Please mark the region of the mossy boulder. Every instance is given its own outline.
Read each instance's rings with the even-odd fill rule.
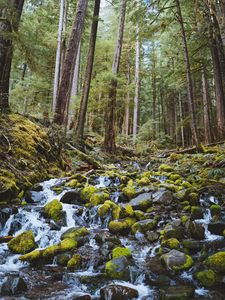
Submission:
[[[198,219],[202,219],[203,217],[203,209],[201,207],[197,206],[192,206],[191,209],[191,219],[193,220]]]
[[[108,214],[111,210],[111,208],[109,204],[105,204],[104,202],[104,204],[100,205],[98,209],[98,213],[100,217],[100,218],[104,218],[106,214]]]
[[[68,261],[71,259],[71,254],[67,253],[62,253],[64,254],[59,254],[57,257],[57,263],[59,266],[63,266],[63,267],[67,266]]]
[[[193,261],[191,257],[192,256],[187,255],[184,253],[177,250],[171,250],[170,252],[165,254],[161,256],[161,261],[165,264],[168,269],[171,269],[175,271],[180,271],[188,269],[193,265]]]
[[[86,185],[81,191],[80,195],[82,200],[84,203],[88,203],[90,200],[92,195],[97,192],[97,188],[95,186],[91,185]]]
[[[129,264],[127,258],[123,256],[122,256],[115,259],[113,259],[107,262],[105,266],[105,271],[108,276],[113,279],[126,280],[130,279],[129,278],[129,272],[128,268]]]
[[[70,270],[76,270],[81,268],[82,264],[82,256],[79,254],[74,254],[70,260],[69,260],[67,264],[67,268]]]
[[[79,185],[79,183],[77,179],[73,179],[71,180],[65,184],[66,187],[75,188]]]
[[[120,206],[120,218],[132,217],[134,216],[134,212],[133,207],[129,204],[124,204]]]
[[[207,266],[214,271],[220,273],[225,273],[225,252],[218,252],[208,258],[205,263],[206,263]]]
[[[90,202],[91,206],[96,206],[103,203],[107,200],[109,199],[109,194],[105,192],[100,192],[92,194],[91,199],[90,197]]]
[[[214,271],[212,270],[208,270],[206,271],[202,271],[197,273],[196,276],[196,277],[198,280],[204,287],[209,287],[207,288],[214,286],[216,282],[216,275]]]
[[[0,170],[0,203],[3,202],[7,203],[11,200],[16,198],[18,195],[20,191],[16,183],[16,179],[14,175],[6,170]]]
[[[112,258],[115,259],[120,257],[123,256],[127,258],[131,258],[132,256],[131,250],[128,248],[121,247],[117,247],[113,249],[112,254]]]
[[[171,249],[179,249],[180,245],[180,243],[176,238],[173,238],[166,240],[162,242],[162,246],[165,246]]]
[[[221,212],[221,206],[216,204],[212,204],[214,205],[211,205],[210,209],[212,216],[215,216],[220,214]]]
[[[72,228],[71,228],[67,230],[62,234],[61,239],[62,240],[69,239],[76,240],[81,237],[88,235],[89,233],[88,229],[84,227],[74,227]]]
[[[167,224],[162,232],[161,232],[165,240],[166,239],[175,238],[179,240],[181,239],[183,235],[182,231],[180,227],[172,224]]]
[[[143,193],[138,196],[132,199],[129,203],[132,207],[135,210],[139,210],[144,211],[151,207],[152,205],[152,193]]]
[[[26,231],[12,239],[9,243],[8,241],[8,247],[13,253],[24,254],[25,254],[35,249],[36,248],[35,239],[32,231]]]
[[[131,229],[133,234],[134,234],[138,231],[144,233],[148,231],[152,230],[156,227],[157,223],[155,220],[150,219],[146,219],[146,220],[139,221],[134,224],[133,224]]]
[[[21,261],[34,262],[38,260],[42,257],[42,253],[43,251],[38,249],[36,250],[35,250],[24,255],[20,256],[20,258],[19,258]]]
[[[112,233],[116,234],[120,234],[127,233],[129,230],[129,226],[125,220],[114,220],[116,221],[111,221],[109,224],[109,231]]]
[[[166,164],[161,164],[159,167],[159,171],[162,172],[173,172],[174,170],[175,169],[171,166]]]
[[[136,196],[137,192],[136,193],[136,189],[133,185],[133,181],[131,179],[128,183],[128,185],[122,189],[122,192],[129,200]]]
[[[62,205],[59,200],[55,199],[53,200],[44,206],[44,214],[49,218],[55,221],[55,222],[59,222],[62,218],[63,217],[62,208],[63,208]]]

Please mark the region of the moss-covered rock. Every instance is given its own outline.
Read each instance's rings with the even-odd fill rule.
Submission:
[[[193,220],[198,219],[202,219],[203,217],[203,209],[201,207],[197,206],[192,206],[191,209],[191,219]]]
[[[57,263],[59,266],[63,266],[63,267],[67,266],[68,261],[71,259],[71,255],[68,253],[62,253],[64,254],[59,254],[57,257]]]
[[[165,246],[171,249],[179,249],[180,245],[180,243],[176,238],[173,238],[166,240],[162,242],[162,246]]]
[[[70,260],[69,260],[67,264],[67,268],[70,270],[76,270],[81,268],[82,262],[82,256],[79,254],[74,254]]]
[[[220,273],[225,273],[225,252],[218,252],[208,258],[205,263],[206,263],[207,266],[214,271]]]
[[[129,230],[129,226],[125,220],[121,220],[119,221],[111,221],[109,224],[109,231],[112,233],[118,234],[119,233],[125,233]]]
[[[174,170],[172,169],[174,168],[166,164],[161,164],[159,167],[159,171],[162,172],[173,172]]]
[[[131,199],[136,196],[136,192],[137,194],[135,187],[133,185],[133,180],[130,180],[125,188],[122,189],[122,193],[129,199]]]
[[[102,204],[107,200],[109,199],[109,194],[105,192],[100,192],[92,194],[91,199],[90,197],[90,202],[91,206],[96,206],[100,204]]]
[[[75,188],[79,185],[79,183],[77,179],[73,179],[71,180],[65,184],[66,187]]]
[[[25,254],[35,249],[36,247],[34,236],[32,231],[27,231],[17,236],[11,240],[8,244],[9,249],[14,253],[23,254]]]
[[[22,261],[32,262],[36,261],[42,257],[42,253],[43,251],[38,249],[36,250],[35,250],[24,255],[20,256],[19,260],[20,259]]]
[[[88,235],[89,233],[88,229],[84,227],[74,227],[72,228],[71,228],[64,232],[61,237],[61,240],[70,239],[76,240],[80,237],[82,237]]]
[[[108,214],[110,212],[111,208],[109,204],[105,204],[104,202],[104,204],[99,206],[98,211],[99,216],[102,218],[104,218],[106,214]]]
[[[149,219],[145,219],[147,220],[144,220],[137,222],[134,224],[133,224],[131,229],[133,234],[134,234],[138,231],[143,233],[154,229],[156,226],[157,222],[155,220]]]
[[[116,247],[115,249],[114,247],[112,254],[112,258],[115,259],[120,257],[123,256],[127,258],[131,258],[132,256],[131,250],[128,248],[120,247]]]
[[[122,256],[115,259],[111,260],[106,263],[105,269],[106,273],[109,277],[113,279],[128,280],[129,278],[128,262],[126,258],[123,256]]]
[[[53,200],[44,206],[44,214],[49,218],[50,218],[56,222],[59,222],[62,218],[63,214],[62,213],[62,205],[59,200],[55,199]]]
[[[193,261],[191,257],[191,256],[185,254],[177,250],[171,250],[170,252],[165,254],[161,256],[161,259],[164,263],[168,269],[171,269],[175,271],[180,271],[188,269],[193,265]]]
[[[220,214],[221,212],[221,206],[216,204],[212,204],[214,205],[211,205],[210,209],[212,216],[215,216]]]
[[[97,192],[97,188],[95,186],[91,185],[86,185],[81,191],[80,195],[82,200],[84,203],[88,203],[90,200],[92,195]]]
[[[214,271],[212,270],[208,270],[206,271],[198,272],[196,275],[196,277],[201,284],[205,287],[211,287],[215,285],[216,281],[216,275]]]

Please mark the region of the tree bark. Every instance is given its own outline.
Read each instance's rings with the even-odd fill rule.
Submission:
[[[56,107],[54,118],[54,122],[60,125],[66,125],[67,118],[68,104],[71,92],[72,78],[75,64],[81,37],[83,31],[85,18],[88,4],[88,0],[79,0],[77,6],[76,16],[74,22],[66,55],[65,62],[64,61],[60,84],[57,96]]]
[[[127,93],[125,107],[125,120],[124,131],[127,138],[128,138],[129,134],[130,115],[130,93],[131,75],[130,57],[129,53],[128,53],[127,70]]]
[[[136,34],[136,53],[135,72],[135,90],[134,107],[133,126],[133,145],[135,145],[137,136],[138,126],[139,105],[140,91],[140,36],[139,32],[140,32],[139,26],[137,23]]]
[[[63,29],[63,23],[65,12],[65,0],[60,0],[60,13],[58,29],[57,49],[56,54],[55,70],[54,79],[53,95],[52,108],[52,112],[55,112],[56,108],[56,104],[58,89],[60,81],[60,73],[61,63],[62,47]]]
[[[10,0],[7,6],[0,6],[0,112],[5,112],[9,111],[9,88],[11,67],[13,55],[13,46],[12,33],[18,31],[19,25],[20,20],[23,8],[24,0]]]
[[[180,5],[180,0],[176,0],[177,11],[178,15],[178,20],[180,24],[181,29],[183,46],[184,54],[184,58],[186,69],[186,73],[187,87],[188,97],[189,111],[191,119],[190,125],[192,134],[193,141],[197,148],[199,148],[200,143],[199,142],[199,138],[197,128],[194,103],[193,91],[193,87],[191,75],[191,69],[190,65],[189,54],[187,44],[186,34],[183,21],[182,13]]]
[[[98,26],[100,7],[101,0],[95,0],[95,4],[94,8],[93,19],[90,37],[88,54],[85,74],[84,85],[81,100],[77,126],[76,131],[76,136],[79,138],[83,138],[84,132],[85,121],[87,110],[89,96],[91,80],[93,68],[95,49],[97,36]]]
[[[116,46],[113,64],[112,69],[112,73],[115,78],[112,79],[110,83],[108,104],[106,109],[105,124],[105,132],[104,147],[107,152],[115,152],[116,148],[115,137],[115,111],[116,103],[117,85],[117,81],[116,76],[118,75],[119,71],[120,62],[122,49],[124,30],[126,12],[126,8],[127,0],[121,0],[121,7],[120,14],[119,29]]]

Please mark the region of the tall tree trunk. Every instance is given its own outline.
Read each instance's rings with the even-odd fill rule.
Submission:
[[[180,24],[181,29],[183,46],[184,54],[184,58],[186,69],[186,73],[187,87],[188,97],[189,111],[191,120],[190,124],[193,140],[197,148],[199,148],[200,143],[199,142],[199,138],[197,128],[196,120],[194,103],[193,88],[192,80],[191,75],[191,69],[190,65],[189,54],[187,45],[186,34],[184,26],[182,14],[179,0],[175,0],[176,2],[177,9],[178,15],[178,20]]]
[[[127,93],[125,107],[125,120],[124,131],[127,138],[129,135],[130,111],[130,93],[131,75],[130,56],[128,52],[127,70]]]
[[[153,44],[152,63],[152,113],[153,129],[153,138],[155,141],[156,137],[156,100],[157,96],[156,81],[156,57],[155,48],[155,44]]]
[[[93,68],[95,49],[97,36],[100,7],[101,0],[95,0],[95,4],[94,8],[93,19],[90,37],[89,46],[85,76],[83,90],[81,100],[77,126],[76,131],[76,136],[79,138],[83,138],[84,132],[85,121],[87,110],[89,96],[91,80]]]
[[[106,109],[105,124],[105,133],[104,146],[106,151],[109,152],[114,152],[116,148],[115,137],[115,110],[116,104],[117,84],[117,80],[116,78],[111,80],[109,90],[109,95],[108,104]],[[114,58],[112,69],[113,76],[114,76],[118,75],[119,71],[120,62],[122,49],[124,30],[126,12],[126,8],[127,0],[121,0],[121,7],[120,14],[119,29],[117,41]]]
[[[211,122],[210,117],[210,104],[209,93],[208,84],[206,76],[206,70],[203,62],[202,65],[202,71],[201,69],[202,75],[202,89],[203,107],[203,111],[204,125],[204,129],[205,143],[208,144],[212,142]]]
[[[23,8],[24,0],[10,0],[6,7],[0,3],[0,112],[5,112],[9,111],[9,88],[11,67],[13,55],[13,48],[12,33],[18,31],[19,25],[20,20]]]
[[[179,106],[179,110],[180,120],[181,126],[180,124],[181,134],[181,138],[182,146],[184,149],[185,145],[184,129],[183,120],[184,122],[183,117],[183,112],[182,101],[181,94],[180,91],[178,96]]]
[[[52,112],[55,112],[56,108],[56,102],[59,84],[60,82],[60,71],[61,65],[62,47],[63,29],[63,24],[65,12],[65,0],[60,0],[60,12],[58,30],[57,48],[56,55],[55,69],[54,80],[53,95],[52,108]]]
[[[75,64],[82,33],[83,31],[85,18],[88,4],[88,0],[79,0],[77,6],[76,16],[74,22],[66,55],[65,61],[63,67],[61,79],[59,88],[57,96],[56,107],[54,118],[54,122],[62,125],[62,124],[66,125],[67,118],[68,104],[71,92],[72,78]]]
[[[134,107],[133,126],[133,145],[135,145],[136,141],[137,134],[138,128],[138,123],[139,107],[140,89],[140,36],[139,32],[140,32],[139,26],[137,23],[136,34],[136,53],[135,72],[135,90]]]

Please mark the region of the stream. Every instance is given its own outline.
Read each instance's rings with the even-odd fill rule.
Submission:
[[[191,286],[194,290],[194,294],[189,299],[225,299],[222,292],[223,287],[214,290],[202,287],[194,278],[195,266],[178,274],[168,273],[156,275],[153,268],[149,267],[148,262],[155,259],[160,248],[160,240],[151,241],[147,240],[145,234],[137,231],[135,235],[115,235],[121,245],[130,249],[132,253],[132,263],[129,267],[129,280],[112,280],[104,275],[105,260],[101,256],[110,258],[110,252],[107,247],[108,241],[110,216],[101,219],[98,214],[98,206],[90,208],[83,205],[62,203],[65,219],[63,226],[59,227],[44,217],[42,211],[45,205],[55,199],[60,200],[67,192],[75,190],[66,186],[58,195],[53,188],[63,186],[67,179],[52,179],[41,183],[38,190],[29,192],[34,202],[18,208],[1,208],[1,219],[0,236],[16,236],[28,230],[33,231],[38,249],[42,249],[60,242],[60,237],[71,227],[86,227],[89,231],[88,237],[84,239],[79,250],[85,261],[80,270],[70,271],[64,267],[58,265],[56,256],[48,265],[31,265],[27,262],[23,262],[19,260],[20,255],[11,253],[8,248],[7,243],[0,243],[0,281],[3,296],[8,284],[12,284],[15,278],[22,278],[21,285],[25,282],[26,288],[16,291],[12,298],[0,298],[1,299],[74,299],[101,299],[105,300],[136,299],[140,300],[155,299],[179,299],[162,297],[161,287],[166,292],[169,287],[175,287],[179,290]],[[204,212],[202,217],[195,221],[205,228],[205,238],[197,243],[203,243],[211,249],[224,249],[224,238],[220,235],[213,234],[208,227],[212,219],[211,213],[209,208],[211,204],[218,204],[218,200],[213,195],[201,195],[200,204]],[[93,185],[100,190],[105,188],[110,190],[112,200],[116,203],[120,203],[120,179],[113,180],[103,175],[92,179]],[[168,222],[179,224],[177,212],[169,209],[159,215],[157,227],[154,231],[159,234]],[[201,251],[195,251],[192,256],[197,261]],[[138,291],[138,296],[130,296],[133,290]],[[121,296],[116,289],[122,289],[125,288]],[[106,286],[106,291],[104,295],[100,291]]]

